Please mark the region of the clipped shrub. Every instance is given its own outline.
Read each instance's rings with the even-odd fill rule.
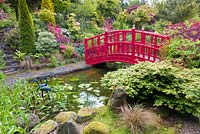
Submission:
[[[39,11],[38,14],[39,18],[43,21],[47,23],[50,23],[55,24],[55,19],[54,14],[51,10],[45,9],[43,9]]]
[[[119,69],[118,71],[110,72],[105,75],[104,76],[101,81],[103,87],[114,90],[117,87],[121,87],[125,89],[128,95],[134,100],[147,100],[153,102],[155,106],[165,106],[169,108],[177,111],[181,113],[188,113],[200,118],[200,79],[199,81],[200,75],[200,69],[192,69],[194,70],[179,68],[175,67],[169,63],[164,62],[156,63],[144,62],[130,67],[126,69]]]
[[[54,34],[50,32],[45,31],[41,31],[43,32],[38,33],[38,38],[36,44],[36,49],[38,52],[47,53],[51,53],[58,49],[59,44],[57,44]]]
[[[100,122],[91,122],[89,125],[84,128],[83,134],[109,134],[109,128],[104,124]]]
[[[34,52],[35,48],[35,39],[34,26],[32,18],[27,5],[26,0],[19,0],[19,21],[20,37],[20,45],[19,47],[20,51],[28,53]]]
[[[127,127],[131,129],[132,133],[133,134],[137,134],[144,133],[142,132],[150,127],[153,127],[159,129],[161,125],[161,120],[153,111],[149,110],[148,110],[142,107],[142,105],[135,105],[134,107],[128,106],[121,107],[121,114],[120,112],[121,119],[123,123],[123,124],[127,125]]]
[[[18,50],[19,48],[20,43],[19,28],[14,28],[10,30],[11,31],[6,32],[4,36],[4,41],[7,43],[5,44],[9,44],[7,45],[10,46],[10,47]]]

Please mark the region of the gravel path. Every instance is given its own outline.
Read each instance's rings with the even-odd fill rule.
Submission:
[[[72,64],[68,64],[63,66],[61,66],[54,68],[42,69],[37,71],[35,70],[31,70],[26,72],[20,73],[13,75],[7,76],[6,80],[6,84],[11,85],[17,80],[28,80],[38,78],[50,77],[54,76],[63,75],[74,72],[83,70],[91,68],[92,67],[88,65],[83,61],[75,63]]]

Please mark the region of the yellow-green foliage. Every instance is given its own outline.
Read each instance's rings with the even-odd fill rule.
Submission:
[[[74,48],[71,46],[67,46],[66,49],[65,54],[66,58],[69,58],[67,59],[71,58],[72,54],[73,56]]]
[[[42,11],[43,9],[47,9],[54,13],[54,6],[52,0],[42,0],[41,3],[41,7]]]
[[[27,5],[26,0],[19,0],[19,20],[20,36],[20,44],[19,48],[21,52],[31,53],[32,52],[35,50],[35,39],[34,26],[31,14],[30,13]]]
[[[109,128],[104,124],[100,122],[92,122],[87,126],[85,127],[83,133],[86,134],[109,134]]]
[[[41,10],[40,10],[38,14],[41,20],[45,22],[49,22],[55,24],[55,19],[54,14],[51,10],[47,9],[43,9]]]

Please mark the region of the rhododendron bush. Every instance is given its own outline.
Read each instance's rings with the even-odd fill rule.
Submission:
[[[166,27],[165,31],[164,33],[171,36],[172,38],[176,38],[178,37],[186,39],[189,39],[195,41],[200,40],[200,21],[190,20],[189,21],[177,23],[176,24],[172,24]]]

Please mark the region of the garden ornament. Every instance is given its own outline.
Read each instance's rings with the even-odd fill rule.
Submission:
[[[48,93],[53,90],[48,86],[48,81],[46,77],[46,82],[41,84],[37,79],[34,80],[38,85],[37,91],[40,90],[42,91],[42,96],[44,99],[44,90],[48,95],[49,100],[50,98],[50,97]]]

